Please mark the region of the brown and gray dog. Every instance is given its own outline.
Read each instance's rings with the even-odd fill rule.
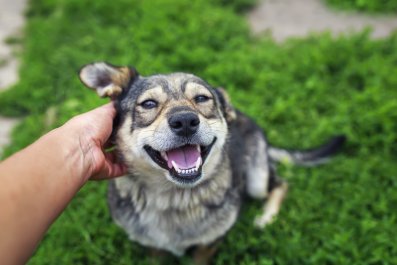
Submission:
[[[130,239],[150,248],[166,250],[178,256],[183,255],[188,248],[195,247],[195,257],[203,263],[214,253],[213,243],[225,235],[236,221],[244,194],[259,199],[267,198],[263,212],[255,221],[255,225],[261,228],[272,221],[278,212],[287,190],[287,184],[275,175],[275,163],[280,160],[303,165],[313,165],[324,162],[329,156],[335,153],[344,142],[344,136],[336,137],[326,144],[318,148],[304,151],[292,151],[276,148],[268,144],[262,130],[247,116],[233,108],[224,90],[213,88],[203,80],[191,74],[179,73],[164,75],[140,76],[135,69],[127,67],[117,67],[101,62],[87,65],[80,71],[80,78],[85,85],[95,90],[101,97],[108,96],[114,101],[117,111],[114,127],[114,136],[116,145],[121,157],[129,169],[129,174],[111,181],[109,186],[108,199],[111,213],[116,223],[125,229]]]

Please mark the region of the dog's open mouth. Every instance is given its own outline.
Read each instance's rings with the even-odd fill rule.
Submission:
[[[202,171],[202,167],[216,140],[216,136],[211,144],[207,146],[197,145],[186,145],[173,149],[161,152],[154,149],[148,145],[145,145],[144,148],[153,161],[157,163],[161,167],[169,171],[171,176],[178,182],[187,183],[193,183],[199,179],[200,179]]]

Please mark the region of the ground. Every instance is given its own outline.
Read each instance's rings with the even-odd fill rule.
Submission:
[[[397,146],[397,74],[397,34],[391,34],[388,38],[372,40],[367,33],[351,33],[344,37],[321,33],[302,38],[284,39],[278,35],[275,25],[282,25],[290,16],[283,16],[296,7],[292,1],[274,19],[273,33],[278,42],[274,42],[266,33],[260,37],[250,32],[245,13],[235,5],[247,4],[255,0],[208,0],[196,1],[166,0],[120,0],[116,6],[112,1],[46,0],[31,1],[20,69],[22,78],[9,90],[0,96],[0,114],[24,117],[12,136],[13,144],[4,151],[6,156],[29,144],[44,133],[62,124],[71,117],[105,103],[78,81],[77,72],[82,65],[98,60],[135,66],[142,75],[164,72],[183,71],[195,73],[215,86],[222,86],[230,94],[233,104],[255,120],[266,131],[269,141],[276,146],[292,148],[309,148],[321,143],[334,134],[345,134],[348,140],[342,152],[328,164],[312,168],[302,168],[284,164],[279,166],[278,173],[289,182],[289,193],[276,221],[263,231],[256,230],[252,224],[263,202],[251,201],[244,205],[238,221],[221,245],[213,264],[336,264],[340,265],[363,264],[397,264],[396,226],[397,214],[397,166],[396,162]],[[124,232],[111,221],[106,203],[106,182],[89,182],[76,196],[48,232],[29,264],[115,264],[157,264],[147,256],[145,248],[130,242]],[[167,264],[190,264],[189,258],[183,257]],[[292,21],[298,25],[306,18],[309,14],[299,16]],[[263,2],[264,5],[278,5],[285,2],[274,2]],[[305,4],[298,8],[312,10]],[[308,23],[317,26],[320,21]],[[359,0],[368,3],[376,0]]]

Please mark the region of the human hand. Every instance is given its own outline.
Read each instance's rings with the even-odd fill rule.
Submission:
[[[62,211],[81,187],[90,179],[100,180],[120,176],[127,173],[126,166],[119,162],[114,152],[105,152],[112,129],[113,120],[116,114],[113,104],[109,103],[83,114],[76,116],[60,127],[49,132],[33,143],[0,163],[0,177],[2,185],[0,185],[0,203],[2,207],[0,213],[0,225],[1,229],[0,249],[2,264],[25,264],[41,238],[50,225]]]
[[[77,116],[72,119],[59,129],[65,128],[65,133],[73,132],[73,137],[75,142],[78,142],[77,150],[72,151],[73,155],[81,156],[77,159],[81,162],[80,166],[74,168],[72,171],[81,176],[84,182],[89,179],[94,180],[99,180],[117,177],[127,173],[127,167],[118,161],[115,151],[106,152],[105,148],[109,147],[108,139],[111,136],[113,120],[116,114],[116,111],[112,103],[108,103],[91,111]]]

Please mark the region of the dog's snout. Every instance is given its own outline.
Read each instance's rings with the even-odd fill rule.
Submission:
[[[168,120],[169,125],[172,131],[176,134],[180,136],[184,136],[187,137],[192,135],[197,132],[200,122],[200,120],[197,114],[190,112],[186,112],[182,113],[177,113],[171,116]]]

